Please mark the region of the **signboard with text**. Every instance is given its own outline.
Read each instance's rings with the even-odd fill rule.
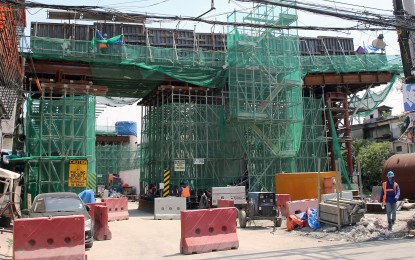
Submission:
[[[185,160],[175,160],[174,163],[174,171],[179,172],[184,172],[185,170]]]
[[[194,160],[194,164],[197,165],[203,165],[204,163],[204,158],[195,158]]]
[[[87,182],[88,160],[79,159],[77,160],[70,160],[69,167],[69,171],[68,186],[71,187],[86,187],[87,183]]]

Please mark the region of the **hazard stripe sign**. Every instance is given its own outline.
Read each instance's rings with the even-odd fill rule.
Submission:
[[[164,182],[163,197],[169,197],[170,189],[170,182],[171,172],[168,170],[164,170],[163,174]]]

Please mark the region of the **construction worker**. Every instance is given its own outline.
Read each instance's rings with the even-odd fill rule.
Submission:
[[[154,184],[150,183],[148,192],[147,196],[148,200],[154,200],[154,199],[156,196],[156,191],[157,193],[156,186]]]
[[[399,186],[395,181],[394,176],[394,172],[390,171],[387,174],[387,178],[388,180],[382,184],[382,190],[380,198],[380,200],[382,203],[382,207],[383,209],[386,204],[387,217],[388,223],[388,230],[392,230],[392,226],[394,225],[396,218],[396,203],[398,200],[400,196],[400,191]]]
[[[185,197],[188,204],[190,201],[190,189],[187,185],[187,184],[183,182],[182,181],[181,186],[179,190],[179,193],[180,197]]]

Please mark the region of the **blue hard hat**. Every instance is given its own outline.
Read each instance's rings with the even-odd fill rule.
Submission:
[[[394,177],[394,172],[390,171],[387,173],[387,177],[389,178]]]

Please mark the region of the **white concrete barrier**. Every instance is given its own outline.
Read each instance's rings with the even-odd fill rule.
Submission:
[[[181,212],[181,211],[186,210],[186,198],[182,197],[168,197],[166,198],[155,198],[154,203],[154,219],[157,220],[180,220]]]
[[[350,191],[342,191],[341,199],[353,200],[353,193]],[[329,194],[324,194],[323,193],[322,198],[323,203],[324,201],[337,198],[337,194],[335,193],[331,193]]]

